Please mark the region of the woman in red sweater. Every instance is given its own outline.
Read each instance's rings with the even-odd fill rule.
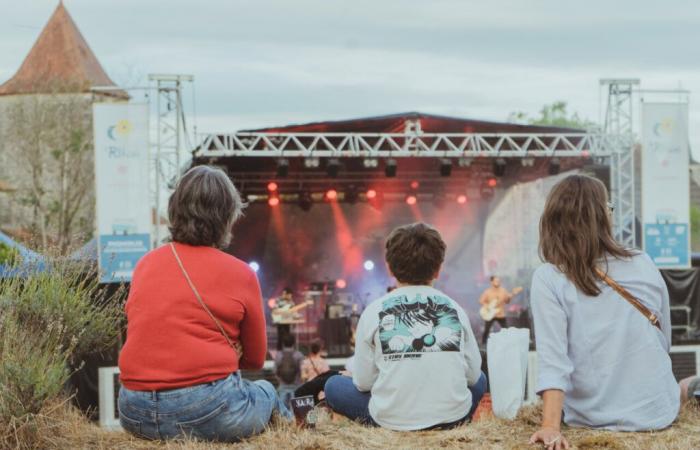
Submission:
[[[266,381],[251,382],[240,378],[239,369],[261,369],[267,352],[266,329],[260,289],[256,276],[246,263],[218,249],[229,244],[233,224],[240,215],[244,205],[233,184],[222,170],[198,165],[182,177],[170,199],[168,209],[172,242],[150,252],[141,259],[134,272],[125,309],[128,321],[126,342],[119,357],[121,388],[119,396],[119,417],[124,430],[149,439],[166,439],[186,435],[209,440],[234,441],[262,432],[275,411],[288,420],[292,415],[279,399],[273,385]]]

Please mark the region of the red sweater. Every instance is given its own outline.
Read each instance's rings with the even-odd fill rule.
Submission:
[[[239,369],[262,369],[267,350],[266,329],[260,288],[256,276],[247,264],[232,256],[211,247],[197,247],[176,243],[176,248],[184,266],[206,305],[222,325],[233,342],[241,342],[244,356],[238,361],[234,351],[229,345],[216,325],[197,300],[180,269],[169,245],[161,246],[144,256],[135,269],[125,309],[128,321],[126,342],[120,353],[119,362],[121,383],[128,389],[140,391],[162,390],[185,387],[221,379]]]

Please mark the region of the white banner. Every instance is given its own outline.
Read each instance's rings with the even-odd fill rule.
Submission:
[[[149,112],[148,104],[118,103],[96,103],[93,107],[95,158],[96,203],[98,256],[102,283],[130,281],[136,262],[150,249],[151,217],[149,202],[149,128],[148,124]]]
[[[684,103],[643,103],[642,114],[642,214],[644,250],[650,255],[659,268],[684,268],[690,266],[689,183],[688,105]]]

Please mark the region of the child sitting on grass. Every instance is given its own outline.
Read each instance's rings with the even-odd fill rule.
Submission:
[[[457,303],[442,292],[432,287],[434,280],[438,278],[445,254],[446,246],[438,231],[422,222],[399,227],[390,234],[386,243],[386,261],[391,272],[398,282],[398,287],[370,304],[363,313],[358,324],[352,377],[337,375],[329,378],[325,386],[327,404],[333,411],[365,424],[384,427],[395,430],[417,430],[435,428],[449,428],[469,421],[486,389],[486,378],[481,372],[481,357],[467,314]]]

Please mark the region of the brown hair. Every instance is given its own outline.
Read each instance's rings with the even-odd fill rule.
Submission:
[[[169,228],[173,241],[196,246],[208,246],[222,248],[228,245],[232,236],[231,229],[236,220],[240,217],[245,206],[238,192],[232,182],[224,172],[220,169],[208,166],[198,166],[191,169],[180,178],[168,204]]]
[[[437,230],[424,223],[415,223],[395,228],[390,234],[386,242],[386,260],[393,275],[399,282],[414,285],[427,285],[432,281],[438,272],[444,260],[446,246]]]
[[[548,196],[543,214],[540,219],[539,250],[541,258],[555,266],[584,293],[590,296],[597,296],[601,291],[596,282],[599,278],[595,273],[595,267],[598,260],[608,255],[618,258],[627,258],[633,256],[633,252],[625,248],[614,240],[611,229],[611,220],[606,189],[601,181],[587,175],[570,175],[555,185]]]

